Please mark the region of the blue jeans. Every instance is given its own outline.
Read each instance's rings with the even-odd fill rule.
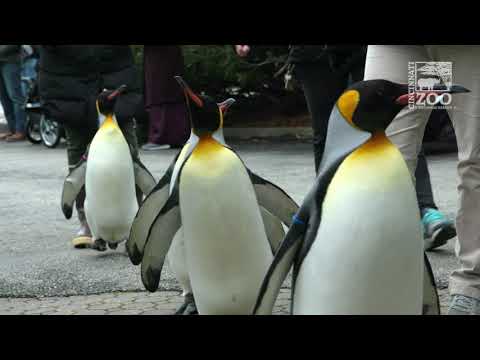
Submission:
[[[37,74],[36,69],[35,69],[38,62],[38,59],[34,57],[31,57],[23,61],[21,73],[21,77],[27,79],[34,81],[38,80],[37,79]],[[30,89],[28,85],[25,81],[22,81],[21,83],[24,96],[26,98],[28,97]]]
[[[25,104],[25,98],[22,90],[21,81],[21,65],[17,63],[0,63],[0,100],[8,124],[9,130],[13,133],[25,133],[25,125],[26,115],[24,106]]]

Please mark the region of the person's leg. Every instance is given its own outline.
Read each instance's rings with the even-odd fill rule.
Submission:
[[[0,102],[7,122],[8,128],[8,132],[0,134],[0,140],[3,140],[15,133],[15,120],[13,108],[13,105],[8,96],[7,90],[5,86],[5,83],[3,75],[3,68],[4,70],[3,64],[0,63]]]
[[[165,118],[164,114],[163,105],[152,105],[147,109],[149,120],[149,124],[148,139],[147,143],[141,148],[144,150],[155,150],[166,149],[171,148],[167,142],[167,122],[169,121]]]
[[[172,147],[179,147],[183,146],[188,139],[190,135],[190,126],[189,122],[187,109],[186,104],[184,99],[180,100],[182,101],[166,104],[166,108],[164,110],[164,115],[168,122],[167,130],[167,143]]]
[[[423,210],[428,209],[426,208],[438,209],[434,201],[429,172],[426,157],[422,146],[421,150],[418,156],[417,166],[415,174],[416,182],[416,190],[419,208],[423,216]]]
[[[67,143],[67,154],[69,170],[73,169],[80,161],[87,150],[88,145],[96,132],[87,126],[81,129],[74,127],[64,125]],[[78,249],[91,247],[92,243],[91,232],[87,222],[84,208],[85,196],[85,189],[83,188],[77,197],[75,204],[80,225],[80,227],[72,241],[74,247]]]
[[[424,230],[425,248],[427,250],[431,250],[444,245],[448,242],[448,240],[456,236],[456,231],[453,221],[449,220],[444,214],[439,211],[434,201],[433,193],[431,185],[430,178],[426,157],[422,145],[422,148],[418,156],[417,168],[415,173],[416,183],[416,190],[418,202]]]
[[[319,62],[317,63],[302,63],[295,66],[294,74],[302,86],[312,120],[315,166],[316,173],[317,172],[323,155],[325,145],[328,122],[331,112],[336,101],[347,85],[347,81],[348,73],[340,77],[334,72],[331,69],[327,62]]]
[[[32,57],[25,60],[22,64],[22,69],[21,73],[22,77],[28,79],[32,81],[36,81],[37,77],[37,74],[35,70],[38,61],[37,59]],[[22,87],[22,91],[25,98],[29,97],[28,96],[29,88],[26,82],[22,81],[21,83]]]
[[[16,141],[25,139],[25,122],[26,118],[25,107],[25,99],[21,85],[21,65],[16,63],[8,63],[3,65],[2,66],[2,73],[5,87],[8,97],[12,103],[15,122],[15,134],[7,139],[7,141]]]
[[[449,314],[480,314],[480,223],[479,219],[480,209],[480,56],[480,46],[476,45],[468,46],[440,46],[436,46],[438,57],[442,61],[452,61],[454,82],[462,85],[471,90],[471,93],[454,95],[454,109],[449,111],[455,129],[458,145],[458,172],[460,179],[459,190],[459,208],[456,220],[458,239],[456,246],[456,252],[461,264],[461,268],[453,272],[450,279],[450,292],[453,297]]]

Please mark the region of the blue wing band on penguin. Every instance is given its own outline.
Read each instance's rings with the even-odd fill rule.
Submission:
[[[293,297],[295,290],[295,280],[304,259],[315,240],[321,220],[321,211],[323,201],[331,181],[338,168],[346,157],[370,138],[371,134],[354,128],[345,121],[335,106],[329,121],[328,132],[323,159],[314,185],[307,195],[299,211],[289,215],[292,225],[285,238],[278,250],[263,282],[255,308],[254,313],[261,313],[261,307],[265,299],[265,294],[269,294],[267,301],[272,301],[272,294],[278,294],[281,285],[291,266],[293,265],[292,298],[291,305],[293,310]]]
[[[305,233],[306,225],[293,224],[279,247],[263,281],[253,311],[254,315],[268,314],[265,309],[271,309],[277,297],[282,284],[290,269],[295,260],[296,255],[299,247],[303,241],[303,237]]]

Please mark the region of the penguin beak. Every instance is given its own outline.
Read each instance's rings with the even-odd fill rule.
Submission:
[[[185,94],[187,98],[191,99],[198,107],[202,108],[203,106],[203,102],[198,95],[196,95],[186,83],[181,76],[176,76],[174,77],[183,89]]]
[[[414,103],[422,97],[424,98],[432,94],[436,95],[438,99],[435,105],[441,101],[441,95],[446,93],[450,94],[467,93],[471,91],[462,86],[458,85],[453,85],[447,88],[444,84],[436,85],[431,90],[421,91],[417,91],[409,92],[408,85],[402,84],[402,90],[403,94],[398,97],[395,101],[396,104],[404,106],[408,105],[410,102]]]
[[[230,98],[219,104],[218,105],[224,117],[231,105],[233,105],[236,101],[236,100],[232,98]]]
[[[121,86],[110,94],[107,98],[110,101],[117,97],[123,93],[125,93],[127,89],[127,86],[125,85],[123,85]]]

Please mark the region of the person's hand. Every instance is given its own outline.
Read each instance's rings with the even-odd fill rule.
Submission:
[[[235,45],[235,50],[238,56],[242,57],[246,57],[249,54],[250,50],[250,46],[248,45]]]

